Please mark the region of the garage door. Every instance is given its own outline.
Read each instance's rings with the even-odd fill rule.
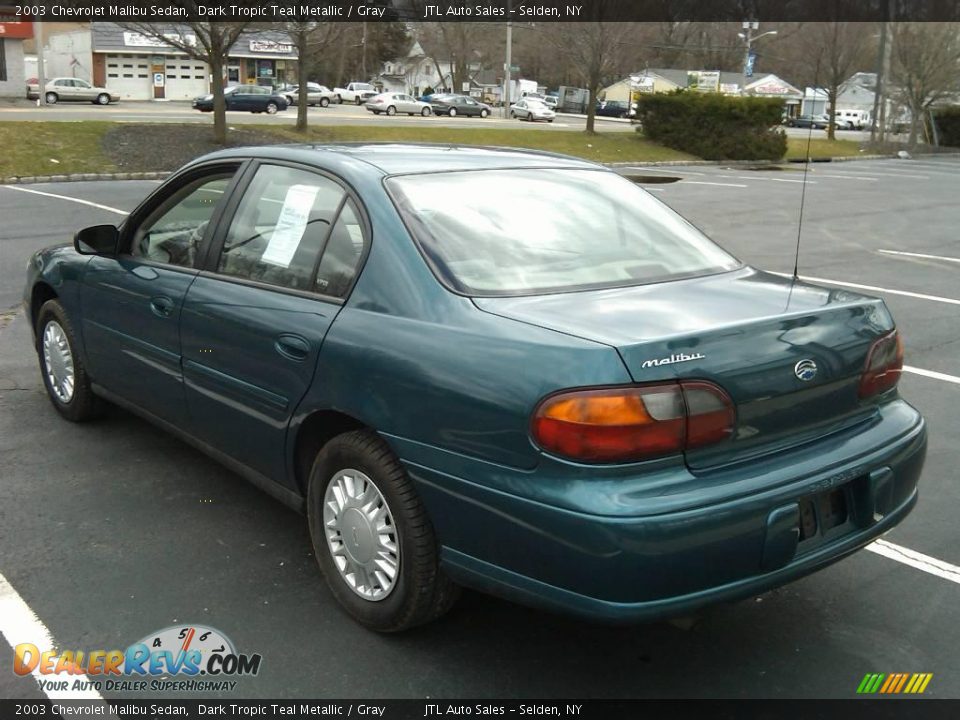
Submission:
[[[153,99],[153,92],[149,61],[149,57],[139,56],[106,55],[106,88],[118,94],[122,99],[141,100]]]
[[[209,92],[207,79],[209,72],[205,63],[187,58],[174,60],[168,58],[166,65],[166,81],[165,98],[172,100],[189,100]]]

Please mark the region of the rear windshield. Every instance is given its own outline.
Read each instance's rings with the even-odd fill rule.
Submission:
[[[468,295],[517,295],[646,284],[735,269],[741,265],[681,217],[631,182],[611,172],[596,170],[515,169],[454,172],[400,176],[388,179],[387,185],[405,221],[434,271],[450,288]]]

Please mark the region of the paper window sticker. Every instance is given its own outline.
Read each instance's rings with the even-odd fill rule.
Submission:
[[[261,257],[262,262],[288,268],[305,233],[310,213],[319,190],[319,186],[301,185],[293,185],[288,189],[274,229],[267,246]]]

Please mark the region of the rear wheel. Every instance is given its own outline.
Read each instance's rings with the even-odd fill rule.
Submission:
[[[386,111],[387,115],[392,116],[396,114],[396,108],[393,106],[389,106]]]
[[[38,313],[36,330],[38,355],[43,382],[49,398],[57,411],[65,418],[74,422],[82,422],[96,417],[102,412],[103,402],[93,394],[85,366],[77,351],[78,345],[73,328],[60,302],[53,298],[42,305]]]
[[[364,626],[383,632],[397,632],[431,621],[449,610],[458,595],[458,589],[439,568],[438,545],[426,511],[402,465],[383,440],[372,431],[360,430],[338,436],[325,445],[315,460],[309,479],[307,510],[310,531],[315,554],[332,594],[348,613]]]
[[[45,100],[47,104],[56,104],[58,101],[58,95],[54,92],[48,92],[45,96]]]

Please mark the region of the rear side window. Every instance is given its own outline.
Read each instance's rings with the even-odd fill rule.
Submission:
[[[335,224],[321,259],[316,279],[315,288],[317,292],[341,298],[345,297],[351,285],[363,253],[364,245],[364,236],[359,213],[353,201],[348,199]]]
[[[242,199],[229,228],[218,262],[218,271],[224,274],[272,284],[291,289],[310,290],[320,257],[346,194],[344,188],[332,180],[321,175],[285,166],[263,165],[257,171]]]

